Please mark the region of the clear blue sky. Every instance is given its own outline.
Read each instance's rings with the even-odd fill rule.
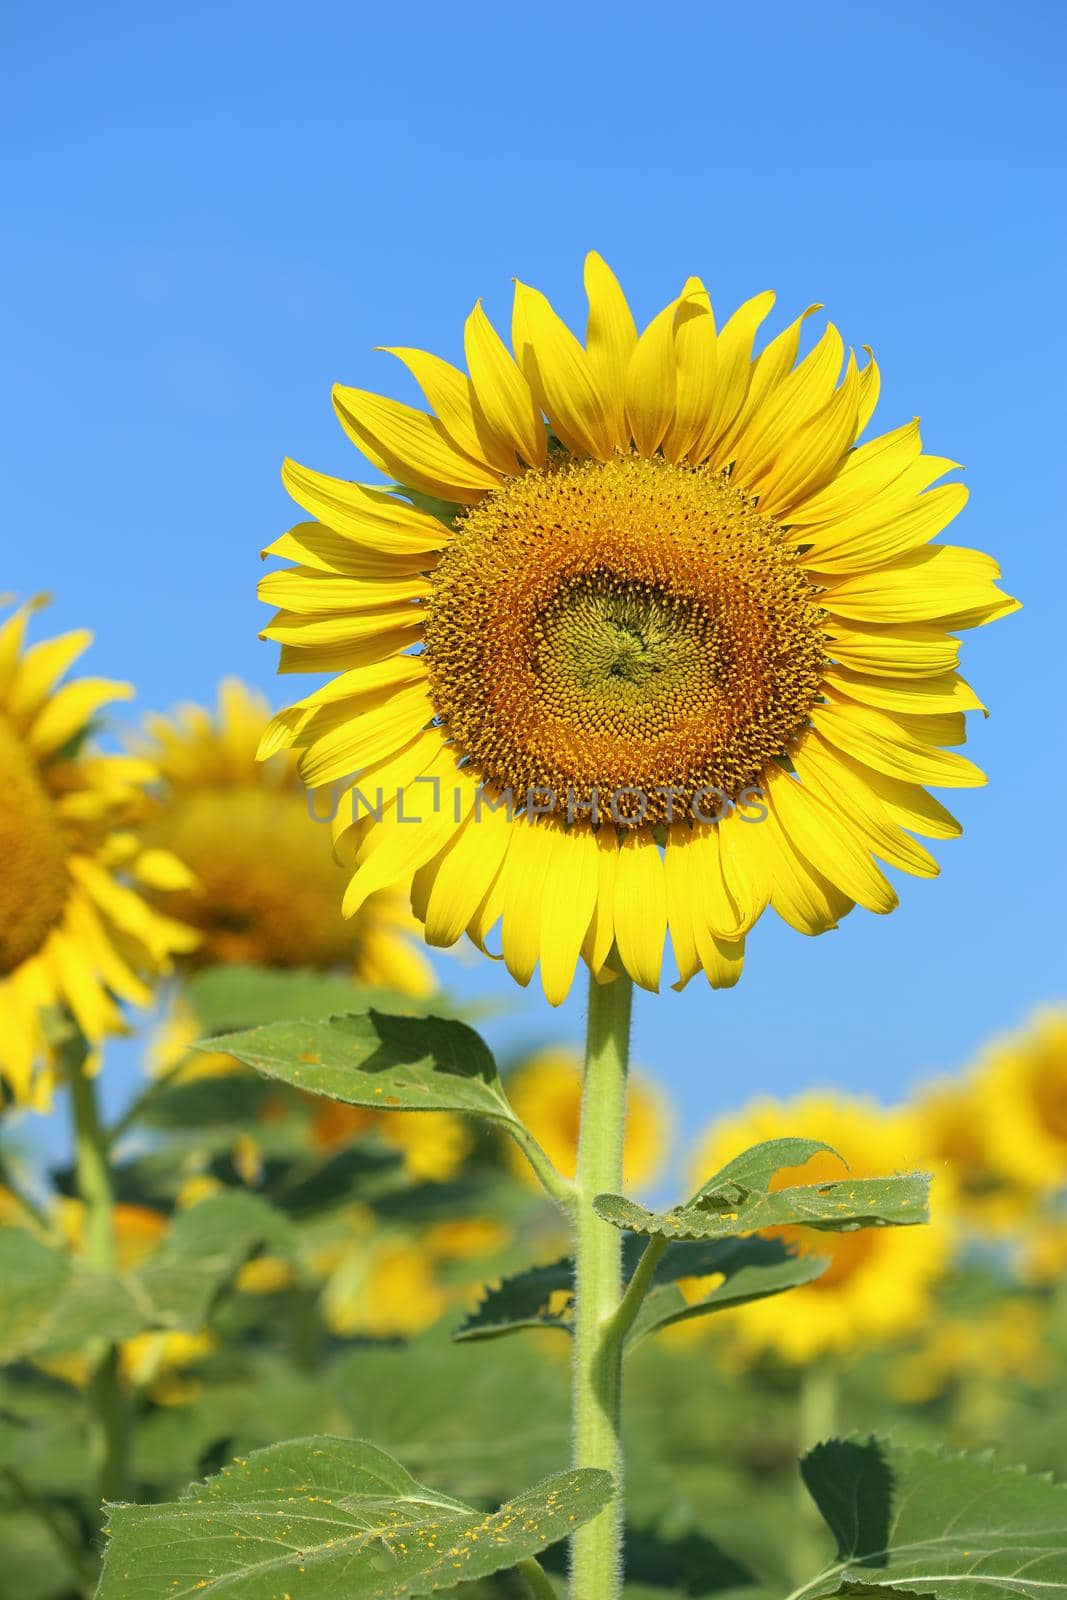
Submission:
[[[620,274],[640,317],[651,315],[695,271],[723,309],[767,286],[778,289],[780,318],[823,300],[850,344],[872,344],[883,368],[882,427],[922,414],[928,449],[964,461],[973,498],[954,535],[997,554],[1024,612],[969,639],[964,666],[993,712],[971,735],[991,786],[955,797],[966,837],[942,848],[939,882],[904,881],[902,908],[887,919],[856,911],[837,932],[811,942],[764,918],[738,990],[638,998],[636,1052],[672,1086],[688,1124],[761,1088],[783,1093],[816,1079],[891,1096],[920,1071],[959,1063],[982,1038],[1064,991],[1063,946],[1063,118],[1064,11],[1055,1],[915,3],[606,4],[540,8],[493,5],[217,5],[18,6],[5,25],[3,254],[6,378],[0,397],[8,461],[0,591],[55,591],[51,623],[96,628],[92,670],[135,680],[142,708],[213,695],[220,674],[237,671],[282,699],[254,594],[260,546],[294,520],[277,476],[283,454],[345,476],[361,474],[328,406],[332,380],[405,394],[402,371],[375,344],[414,344],[459,357],[462,321],[477,295],[503,319],[513,274],[539,285],[580,326],[582,255],[596,246]],[[579,1034],[580,1003],[555,1014],[482,963],[460,969],[460,982],[522,1003],[496,1036]]]

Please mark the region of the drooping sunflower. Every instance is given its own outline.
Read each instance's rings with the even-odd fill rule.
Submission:
[[[16,1101],[46,1110],[54,1084],[54,1058],[48,1016],[69,1013],[91,1047],[125,1027],[119,1002],[151,1003],[151,980],[170,969],[173,956],[196,945],[196,932],[146,902],[145,890],[178,891],[190,882],[188,870],[171,852],[147,845],[134,826],[154,770],[145,760],[99,752],[91,741],[92,722],[104,704],[133,694],[128,685],[94,677],[59,682],[92,640],[88,631],[74,631],[25,646],[26,626],[33,604],[16,609],[0,628],[0,982],[0,1076]]]
[[[737,981],[747,933],[768,905],[806,935],[830,929],[856,903],[887,913],[898,900],[873,857],[923,877],[939,870],[915,834],[947,839],[961,830],[923,785],[977,786],[983,774],[955,750],[978,699],[957,673],[958,632],[1015,609],[994,584],[999,569],[985,554],[930,542],[965,504],[960,484],[930,487],[956,464],[924,454],[915,420],[856,447],[875,407],[880,379],[873,357],[860,366],[832,324],[798,361],[805,312],[753,357],[754,338],[775,297],[758,294],[718,329],[704,284],[694,277],[640,335],[616,278],[595,253],[585,263],[590,318],[584,347],[536,289],[516,284],[511,352],[477,303],[465,326],[466,373],[419,349],[393,349],[421,385],[430,413],[357,388],[335,388],[335,407],[348,437],[394,486],[368,488],[285,462],[284,484],[308,514],[267,552],[296,563],[265,578],[260,596],[279,608],[263,635],[281,644],[281,670],[337,674],[272,721],[262,751],[296,747],[306,783],[343,790],[334,833],[352,869],[343,909],[354,915],[383,884],[407,880],[430,943],[449,946],[466,931],[481,948],[499,921],[504,963],[523,985],[538,966],[550,1002],[564,998],[580,956],[603,979],[618,964],[645,988],[657,988],[668,929],[681,984],[703,969],[716,987]]]
[[[946,1263],[949,1245],[937,1211],[931,1225],[913,1228],[873,1227],[840,1234],[790,1226],[772,1231],[798,1253],[830,1258],[823,1276],[790,1292],[786,1308],[772,1298],[737,1307],[724,1322],[722,1334],[741,1363],[767,1350],[800,1367],[826,1354],[855,1354],[919,1328],[929,1308],[931,1292]],[[917,1132],[908,1112],[884,1109],[871,1100],[813,1091],[786,1102],[762,1099],[715,1123],[697,1145],[690,1175],[694,1189],[747,1148],[770,1139],[794,1135],[823,1139],[848,1163],[847,1176],[872,1177],[913,1168]],[[839,1158],[821,1151],[804,1165],[777,1172],[771,1189],[838,1180],[847,1174]]]
[[[186,704],[171,717],[146,717],[141,747],[161,773],[162,787],[145,827],[146,838],[179,854],[191,867],[196,881],[167,901],[175,913],[200,931],[201,939],[192,959],[196,963],[246,963],[275,967],[348,967],[359,983],[419,996],[433,991],[430,966],[411,938],[419,933],[404,897],[387,886],[366,898],[357,917],[347,921],[340,914],[340,874],[289,757],[258,763],[255,754],[270,715],[266,699],[235,679],[221,683],[216,710]]]
[[[582,1063],[578,1053],[561,1046],[544,1048],[521,1062],[507,1076],[507,1094],[517,1115],[536,1138],[559,1171],[572,1178],[577,1165],[582,1089]],[[660,1174],[668,1154],[671,1130],[671,1115],[663,1092],[636,1073],[628,1080],[628,1101],[624,1153],[624,1181],[629,1191],[646,1187]],[[508,1141],[505,1149],[507,1161],[519,1177],[535,1188],[538,1184],[522,1154]]]

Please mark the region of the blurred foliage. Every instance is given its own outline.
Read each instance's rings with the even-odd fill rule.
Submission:
[[[116,1339],[132,1427],[129,1500],[173,1503],[186,1486],[261,1448],[314,1435],[370,1439],[424,1485],[481,1513],[568,1468],[569,1296],[560,1215],[514,1171],[500,1128],[434,1112],[424,1118],[360,1106],[354,1119],[330,1117],[299,1087],[228,1062],[213,1075],[183,1072],[186,1055],[153,1079],[119,1122],[115,1144],[119,1262],[113,1275],[91,1271],[82,1258],[82,1218],[68,1171],[29,1173],[12,1134],[0,1148],[0,1354],[0,1600],[77,1600],[94,1593],[100,1550],[86,1395],[95,1341]],[[1067,1123],[1058,1174],[1052,1156],[1067,1061],[1054,1050],[1055,1027],[1044,1018],[1033,1033],[991,1048],[972,1072],[916,1094],[907,1108],[911,1162],[933,1167],[933,1226],[896,1231],[902,1256],[866,1251],[890,1229],[833,1234],[801,1228],[785,1199],[759,1236],[670,1243],[646,1307],[657,1314],[658,1337],[634,1339],[627,1375],[628,1600],[674,1595],[781,1596],[834,1557],[834,1538],[815,1516],[796,1463],[821,1437],[890,1435],[899,1451],[996,1448],[996,1461],[1067,1478],[1067,1217],[1060,1204],[1067,1177]],[[783,1123],[830,1138],[853,1169],[825,1168],[866,1200],[863,1140],[878,1146],[897,1135],[899,1114],[838,1097],[837,1128],[797,1126],[795,1108],[759,1111],[757,1134]],[[232,990],[217,972],[197,977],[207,1032],[245,1025],[256,1004],[256,975],[234,969]],[[778,1345],[744,1333],[744,1318],[764,1304],[836,1327],[834,1336]],[[721,1200],[726,1172],[709,1185],[711,1149],[727,1161],[755,1126],[751,1109],[702,1136],[693,1177]],[[1011,1126],[1045,1115],[1035,1166],[1000,1157],[1008,1086],[1028,1103]],[[747,1192],[763,1199],[826,1176],[795,1150],[783,1170],[748,1175]],[[288,1027],[321,980],[294,975],[272,990],[270,1027]],[[856,1313],[855,1280],[861,1275],[907,1314],[881,1320]],[[516,1573],[497,1573],[457,1591],[471,1600],[503,1600],[524,1594]],[[822,1472],[874,1471],[871,1457],[815,1457],[806,1470],[811,1489]],[[927,1231],[936,1244],[918,1275],[906,1267],[908,1244]],[[736,1307],[767,1273],[786,1298]],[[565,1562],[558,1545],[542,1558],[561,1585]],[[921,1458],[904,1455],[888,1466],[905,1482]],[[908,1578],[894,1555],[876,1579]],[[958,1127],[945,1107],[953,1093],[961,1101]],[[690,1315],[710,1299],[718,1315]],[[667,1128],[657,1094],[654,1126]]]

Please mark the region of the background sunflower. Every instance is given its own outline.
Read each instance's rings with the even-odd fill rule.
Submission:
[[[188,867],[160,843],[147,843],[137,830],[145,789],[156,773],[146,760],[102,753],[91,738],[100,708],[133,693],[128,685],[94,677],[60,682],[93,638],[85,629],[25,645],[26,626],[34,606],[15,609],[0,629],[0,942],[0,1074],[14,1100],[46,1110],[53,1090],[55,1047],[74,1026],[95,1050],[107,1035],[124,1031],[121,1001],[150,1004],[152,979],[170,970],[174,954],[191,952],[199,941],[195,931],[164,910],[169,896],[186,892],[192,880]]]

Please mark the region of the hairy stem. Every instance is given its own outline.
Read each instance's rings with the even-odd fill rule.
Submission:
[[[108,1138],[100,1116],[94,1081],[86,1074],[87,1046],[81,1038],[64,1043],[60,1053],[70,1091],[77,1187],[84,1206],[84,1254],[87,1265],[100,1272],[113,1272],[117,1264],[114,1225],[114,1190]],[[122,1498],[126,1490],[127,1423],[117,1347],[102,1344],[92,1352],[94,1367],[88,1393],[93,1419],[92,1451],[100,1501]]]
[[[603,986],[590,979],[586,1054],[574,1215],[576,1271],[575,1356],[573,1415],[575,1466],[609,1470],[615,1482],[615,1495],[606,1509],[572,1536],[571,1600],[619,1600],[622,1580],[622,1455],[620,1434],[622,1338],[616,1320],[622,1297],[622,1234],[595,1214],[591,1203],[599,1192],[617,1193],[621,1188],[632,987],[630,979],[622,976]]]

